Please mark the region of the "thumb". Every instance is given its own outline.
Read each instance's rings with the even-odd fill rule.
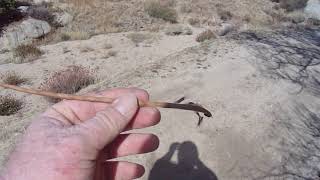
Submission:
[[[99,150],[100,150],[115,139],[125,128],[132,119],[136,113],[138,109],[138,101],[136,96],[132,94],[127,94],[116,99],[112,104],[102,111],[98,112],[95,117],[80,124],[80,132],[89,142],[94,143],[94,146]]]

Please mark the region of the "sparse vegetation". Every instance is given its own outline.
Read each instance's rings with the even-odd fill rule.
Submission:
[[[73,94],[95,82],[95,78],[90,70],[82,66],[71,66],[67,68],[67,69],[55,72],[45,81],[41,84],[40,88],[47,91],[59,93]],[[54,102],[58,102],[60,100],[58,99],[54,99],[50,98],[50,101]]]
[[[18,100],[12,96],[8,95],[4,96],[0,96],[0,116],[7,116],[12,115],[19,111],[22,107],[23,103],[19,100]]]
[[[90,39],[91,35],[87,32],[83,31],[66,31],[68,32],[64,32],[60,34],[60,38],[62,41],[77,40],[85,40]]]
[[[216,34],[212,31],[211,30],[207,30],[203,32],[197,36],[196,41],[199,42],[203,42],[207,40],[209,40],[215,38],[216,38]]]
[[[16,48],[13,50],[14,56],[15,57],[14,60],[15,63],[24,63],[32,61],[40,57],[43,53],[39,48],[32,44],[28,44],[30,45],[20,45]]]
[[[10,71],[3,74],[1,78],[3,83],[13,85],[19,85],[26,82],[28,80],[25,78],[13,71]]]
[[[159,1],[150,1],[146,3],[145,8],[146,12],[152,17],[159,18],[172,23],[177,23],[177,21],[178,15],[176,10],[172,8],[167,4],[162,3]]]

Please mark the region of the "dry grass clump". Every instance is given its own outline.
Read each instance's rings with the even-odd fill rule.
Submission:
[[[23,103],[19,100],[18,100],[13,97],[9,95],[5,96],[0,96],[0,116],[7,116],[12,115],[19,111],[22,107]]]
[[[211,30],[207,30],[203,32],[198,35],[196,39],[197,42],[203,42],[207,40],[209,40],[215,38],[216,38],[216,34],[212,31]]]
[[[280,7],[287,10],[288,11],[292,11],[297,9],[301,9],[305,7],[307,4],[308,0],[278,0],[279,4],[280,2]]]
[[[91,38],[91,37],[90,33],[83,31],[66,31],[68,32],[64,32],[60,34],[60,38],[62,41],[77,40],[86,40]]]
[[[35,60],[40,57],[43,53],[39,48],[32,44],[27,44],[29,45],[20,45],[13,50],[14,55],[15,57],[14,62],[17,63],[22,63],[29,62]]]
[[[13,71],[8,71],[10,72],[6,72],[4,75],[3,74],[1,78],[3,83],[13,85],[19,85],[26,82],[27,80],[28,79],[24,78],[20,75]]]
[[[168,4],[171,4],[169,3],[165,4],[160,1],[150,1],[145,4],[145,9],[148,14],[152,17],[159,18],[172,23],[177,23],[178,14],[176,10],[170,7]]]
[[[46,91],[58,93],[74,94],[75,93],[95,82],[95,78],[90,70],[82,66],[78,66],[74,65],[75,66],[69,66],[67,69],[59,71],[53,73],[51,77],[48,78],[45,82],[41,84],[40,88]],[[54,99],[50,98],[49,100],[53,102],[57,102],[61,100],[59,99]]]

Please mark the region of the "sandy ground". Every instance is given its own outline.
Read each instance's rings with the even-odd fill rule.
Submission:
[[[313,149],[302,149],[304,144],[299,144],[294,141],[300,139],[310,142],[318,142],[312,135],[312,130],[305,123],[320,117],[317,113],[320,109],[320,100],[316,98],[319,94],[314,89],[314,85],[308,81],[304,81],[300,84],[277,74],[282,69],[271,71],[265,71],[269,68],[267,59],[273,60],[274,56],[261,50],[272,50],[274,44],[263,41],[258,37],[254,36],[258,41],[251,39],[246,36],[245,41],[223,38],[201,44],[195,42],[195,37],[201,31],[194,28],[194,35],[188,36],[167,36],[163,34],[154,34],[154,41],[142,43],[138,46],[130,41],[123,33],[95,36],[89,40],[66,42],[40,47],[47,52],[43,57],[33,63],[21,64],[0,64],[0,72],[14,69],[32,80],[27,86],[37,87],[50,72],[74,64],[89,66],[96,70],[99,82],[83,90],[82,92],[106,88],[135,86],[148,90],[154,100],[175,101],[184,96],[188,102],[200,103],[211,110],[214,114],[212,118],[204,118],[203,123],[197,127],[199,117],[193,112],[170,110],[162,110],[162,120],[160,124],[149,129],[139,130],[134,132],[150,132],[159,136],[161,144],[156,152],[123,159],[141,163],[146,166],[146,174],[140,179],[256,179],[260,178],[275,179],[282,179],[288,177],[316,177],[315,171],[308,166],[316,167],[318,152]],[[44,98],[18,94],[25,101],[25,108],[15,115],[8,117],[0,117],[0,160],[2,164],[14,143],[34,116],[44,110],[49,104]],[[294,37],[288,38],[295,48],[302,42],[305,46],[299,48],[313,50],[311,61],[316,62],[320,60],[320,46],[307,38],[303,41]],[[108,51],[104,47],[109,42],[118,53],[115,57],[104,58]],[[316,77],[319,67],[315,65],[310,68],[310,77]],[[313,158],[306,158],[303,162],[304,152]],[[80,50],[87,47],[92,50],[86,52]],[[0,94],[7,94],[8,90],[1,90]],[[296,53],[302,58],[307,59],[302,54]],[[278,52],[279,60],[283,55]],[[296,145],[293,150],[290,145]]]

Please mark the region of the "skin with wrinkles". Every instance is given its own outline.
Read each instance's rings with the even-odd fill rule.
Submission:
[[[37,180],[43,179],[52,180],[56,179],[63,180],[113,179],[118,180],[134,179],[143,175],[144,169],[141,165],[125,162],[117,162],[108,160],[118,157],[149,152],[157,149],[159,142],[158,138],[151,134],[122,134],[127,130],[148,127],[157,124],[160,120],[160,113],[156,108],[148,107],[138,107],[138,99],[144,101],[148,101],[149,97],[148,93],[142,90],[136,89],[115,89],[98,93],[97,95],[117,99],[111,104],[65,100],[52,106],[31,123],[24,136],[17,145],[13,153],[10,155],[9,160],[0,176],[0,180]]]

